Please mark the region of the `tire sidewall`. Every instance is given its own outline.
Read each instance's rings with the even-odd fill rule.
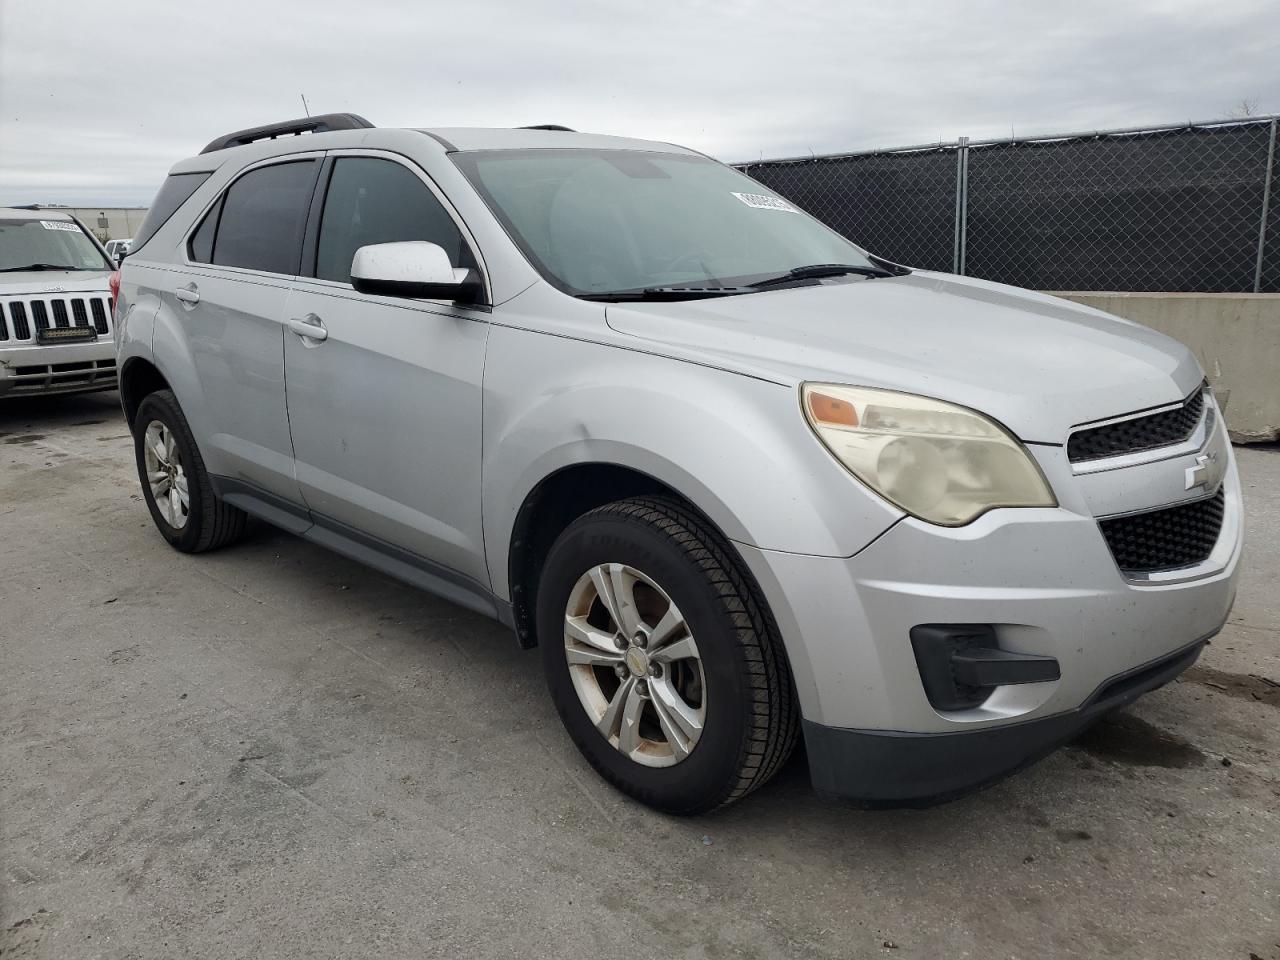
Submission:
[[[736,784],[748,726],[746,712],[750,710],[742,666],[744,654],[730,616],[718,592],[691,558],[663,531],[641,519],[588,515],[571,524],[550,549],[540,580],[537,601],[538,641],[552,698],[571,737],[595,767],[609,780],[647,804],[675,813],[710,809],[727,797]],[[657,583],[680,609],[697,644],[704,670],[707,711],[703,734],[687,759],[667,767],[651,768],[623,756],[592,724],[573,685],[564,651],[563,628],[566,605],[573,586],[591,567],[608,562],[624,563],[640,571]]]
[[[202,485],[197,474],[203,466],[189,431],[173,400],[158,392],[145,398],[139,408],[134,423],[134,437],[135,457],[143,496],[157,529],[172,546],[185,551],[193,550],[199,540],[204,505],[201,494]],[[145,437],[148,424],[158,420],[170,431],[179,447],[188,488],[189,508],[187,523],[180,529],[175,529],[164,518],[154,500],[147,475],[144,452]]]

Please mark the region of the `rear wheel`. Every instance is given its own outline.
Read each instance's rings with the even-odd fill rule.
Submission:
[[[173,547],[194,554],[233,543],[243,532],[248,517],[242,511],[219,500],[214,493],[210,479],[185,417],[172,391],[162,390],[148,395],[141,403],[133,423],[136,460],[144,497],[158,530]]]
[[[537,595],[538,636],[549,686],[562,721],[582,753],[608,781],[640,801],[673,814],[696,814],[736,800],[770,779],[792,750],[799,726],[789,671],[776,629],[750,579],[722,537],[683,505],[669,499],[623,500],[592,511],[570,524],[549,551]]]

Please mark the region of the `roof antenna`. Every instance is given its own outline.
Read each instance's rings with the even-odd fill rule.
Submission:
[[[308,105],[306,100],[305,95],[300,93],[305,113],[308,118],[311,116]]]

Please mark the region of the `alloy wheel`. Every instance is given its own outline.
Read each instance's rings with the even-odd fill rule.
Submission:
[[[154,503],[167,524],[175,530],[184,528],[189,517],[190,503],[187,478],[181,456],[181,450],[172,431],[160,420],[152,420],[146,427],[143,445],[145,468],[149,487]]]
[[[658,584],[636,568],[616,562],[596,565],[581,576],[569,596],[564,619],[564,647],[575,692],[592,723],[613,747],[634,761],[652,767],[672,766],[688,757],[699,741],[706,719],[705,675],[696,642],[678,606]]]

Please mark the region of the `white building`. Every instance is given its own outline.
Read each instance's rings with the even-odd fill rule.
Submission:
[[[129,239],[134,237],[148,208],[132,207],[72,207],[50,203],[49,208],[73,215],[81,220],[90,231],[102,242],[114,239]]]

